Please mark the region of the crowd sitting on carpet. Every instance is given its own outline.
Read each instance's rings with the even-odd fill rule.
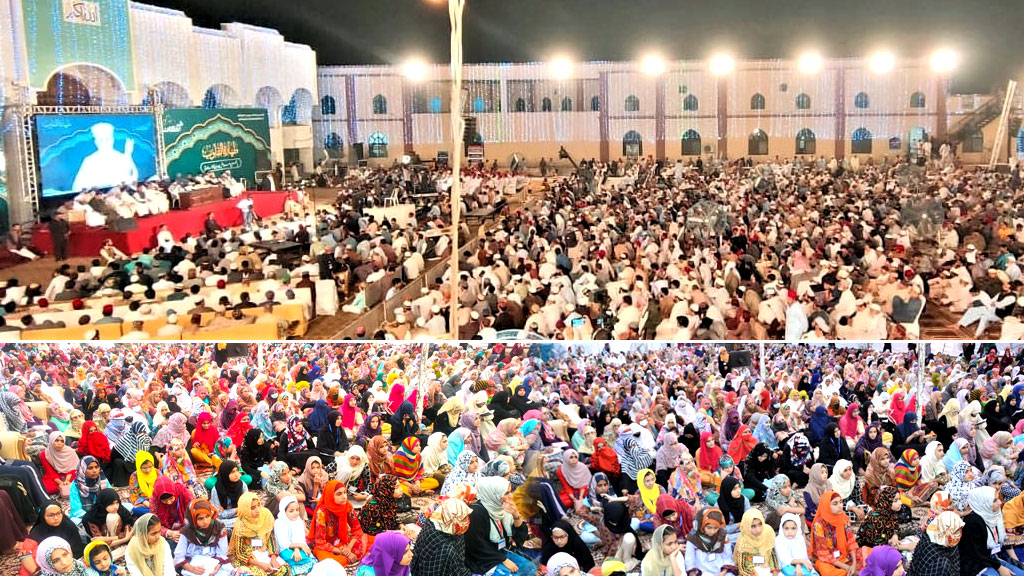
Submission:
[[[462,255],[459,323],[466,338],[514,328],[552,339],[849,340],[918,339],[925,303],[962,316],[947,327],[972,331],[978,338],[991,326],[1002,324],[1003,338],[1016,339],[1024,332],[1024,285],[1017,260],[1024,252],[1024,190],[1017,165],[1009,174],[962,168],[948,161],[913,167],[903,162],[861,163],[853,157],[842,160],[778,160],[759,165],[743,159],[729,164],[700,160],[664,165],[649,158],[628,164],[622,177],[610,179],[607,164],[586,161],[580,173],[547,179],[544,197],[513,212],[482,232],[478,248]]]

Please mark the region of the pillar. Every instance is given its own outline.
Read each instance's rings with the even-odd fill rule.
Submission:
[[[609,129],[609,106],[608,97],[609,95],[608,74],[605,70],[599,73],[599,91],[600,107],[599,118],[600,158],[602,162],[606,162],[610,161]]]
[[[656,159],[661,160],[666,159],[666,84],[665,75],[662,74],[657,77],[656,84],[655,112],[656,134]]]

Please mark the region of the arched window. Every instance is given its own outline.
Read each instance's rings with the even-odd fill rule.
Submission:
[[[979,153],[984,152],[984,137],[983,133],[980,129],[976,129],[963,141],[962,150],[965,153]]]
[[[642,155],[642,136],[637,132],[631,130],[625,134],[622,141],[623,145],[623,155],[630,158],[636,158]]]
[[[592,112],[600,112],[600,97],[595,95],[591,99],[590,108]]]
[[[902,148],[902,141],[900,137],[896,136],[897,137],[890,138],[888,143],[890,151],[899,152]]]
[[[336,115],[336,99],[329,95],[327,95],[321,98],[321,116],[329,116]]]
[[[816,137],[814,132],[806,128],[799,131],[796,137],[796,154],[805,154],[812,155],[816,153]]]
[[[294,99],[281,108],[281,120],[283,125],[297,125],[298,121],[297,114],[297,107]]]
[[[473,103],[473,113],[482,113],[486,112],[486,102],[484,98],[479,96],[474,98]]]
[[[573,111],[573,104],[572,99],[568,97],[564,97],[561,102],[560,109],[561,111],[566,112]]]
[[[800,93],[796,98],[795,104],[798,110],[807,110],[811,108],[811,100],[810,96],[805,93]]]
[[[862,109],[868,109],[870,102],[868,94],[865,92],[861,92],[855,95],[854,104],[855,108]]]
[[[691,94],[685,97],[683,101],[683,111],[699,111],[699,101],[697,97]]]
[[[924,94],[920,91],[916,91],[911,95],[910,100],[910,108],[915,108],[922,109],[926,107],[926,99]]]
[[[552,112],[552,102],[550,98],[544,97],[542,100],[542,112]]]
[[[752,156],[767,155],[769,147],[768,135],[762,129],[757,129],[748,137],[748,155]]]
[[[518,98],[515,102],[515,112],[519,113],[526,112],[526,102],[524,98]]]
[[[682,155],[687,156],[698,156],[702,153],[701,138],[699,133],[692,129],[690,129],[682,134]]]
[[[325,148],[329,150],[341,150],[343,147],[343,143],[342,139],[339,134],[331,132],[326,138],[325,141]]]
[[[372,104],[372,113],[375,115],[387,115],[387,100],[385,96],[379,94],[373,97]]]
[[[369,148],[369,158],[384,158],[388,157],[388,153],[387,149],[388,145],[388,139],[384,134],[378,131],[371,134],[368,140]]]
[[[212,88],[207,90],[204,94],[201,104],[202,108],[211,109],[218,108],[218,99],[216,94]]]
[[[751,98],[750,102],[750,106],[751,110],[764,110],[766,105],[765,104],[765,97],[759,93],[755,93]]]
[[[442,100],[440,96],[435,96],[431,98],[429,105],[429,109],[430,113],[435,114],[440,114],[442,111]]]
[[[639,112],[640,108],[640,102],[638,97],[634,95],[628,95],[625,100],[625,112]]]
[[[867,129],[862,127],[855,130],[852,135],[852,154],[871,154],[872,150],[872,133]]]

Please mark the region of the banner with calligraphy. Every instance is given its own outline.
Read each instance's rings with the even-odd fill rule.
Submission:
[[[268,114],[265,109],[219,109],[189,108],[185,109],[166,109],[163,114],[162,127],[166,172],[172,179],[180,174],[184,176],[212,172],[218,175],[228,170],[235,179],[245,178],[251,188],[255,186],[255,171],[271,169],[271,152]]]
[[[130,9],[129,0],[21,0],[22,16],[24,20],[24,41],[27,54],[30,86],[36,90],[46,90],[51,77],[65,68],[73,68],[75,72],[83,73],[82,68],[91,66],[115,76],[127,93],[136,91]]]

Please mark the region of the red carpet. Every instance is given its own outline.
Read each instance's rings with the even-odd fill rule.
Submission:
[[[186,211],[174,210],[167,213],[137,219],[138,227],[131,232],[116,232],[108,228],[90,228],[78,223],[72,224],[67,256],[96,258],[106,239],[110,238],[117,247],[128,255],[139,253],[143,248],[156,246],[156,234],[161,226],[166,224],[177,240],[189,233],[196,234],[202,231],[208,213],[213,212],[218,223],[225,227],[237,227],[243,224],[242,214],[236,206],[240,199],[236,198],[201,206]],[[290,196],[291,192],[253,192],[255,212],[259,217],[264,218],[283,212],[285,200]],[[48,227],[42,224],[34,230],[32,237],[34,248],[52,255],[53,247]]]

